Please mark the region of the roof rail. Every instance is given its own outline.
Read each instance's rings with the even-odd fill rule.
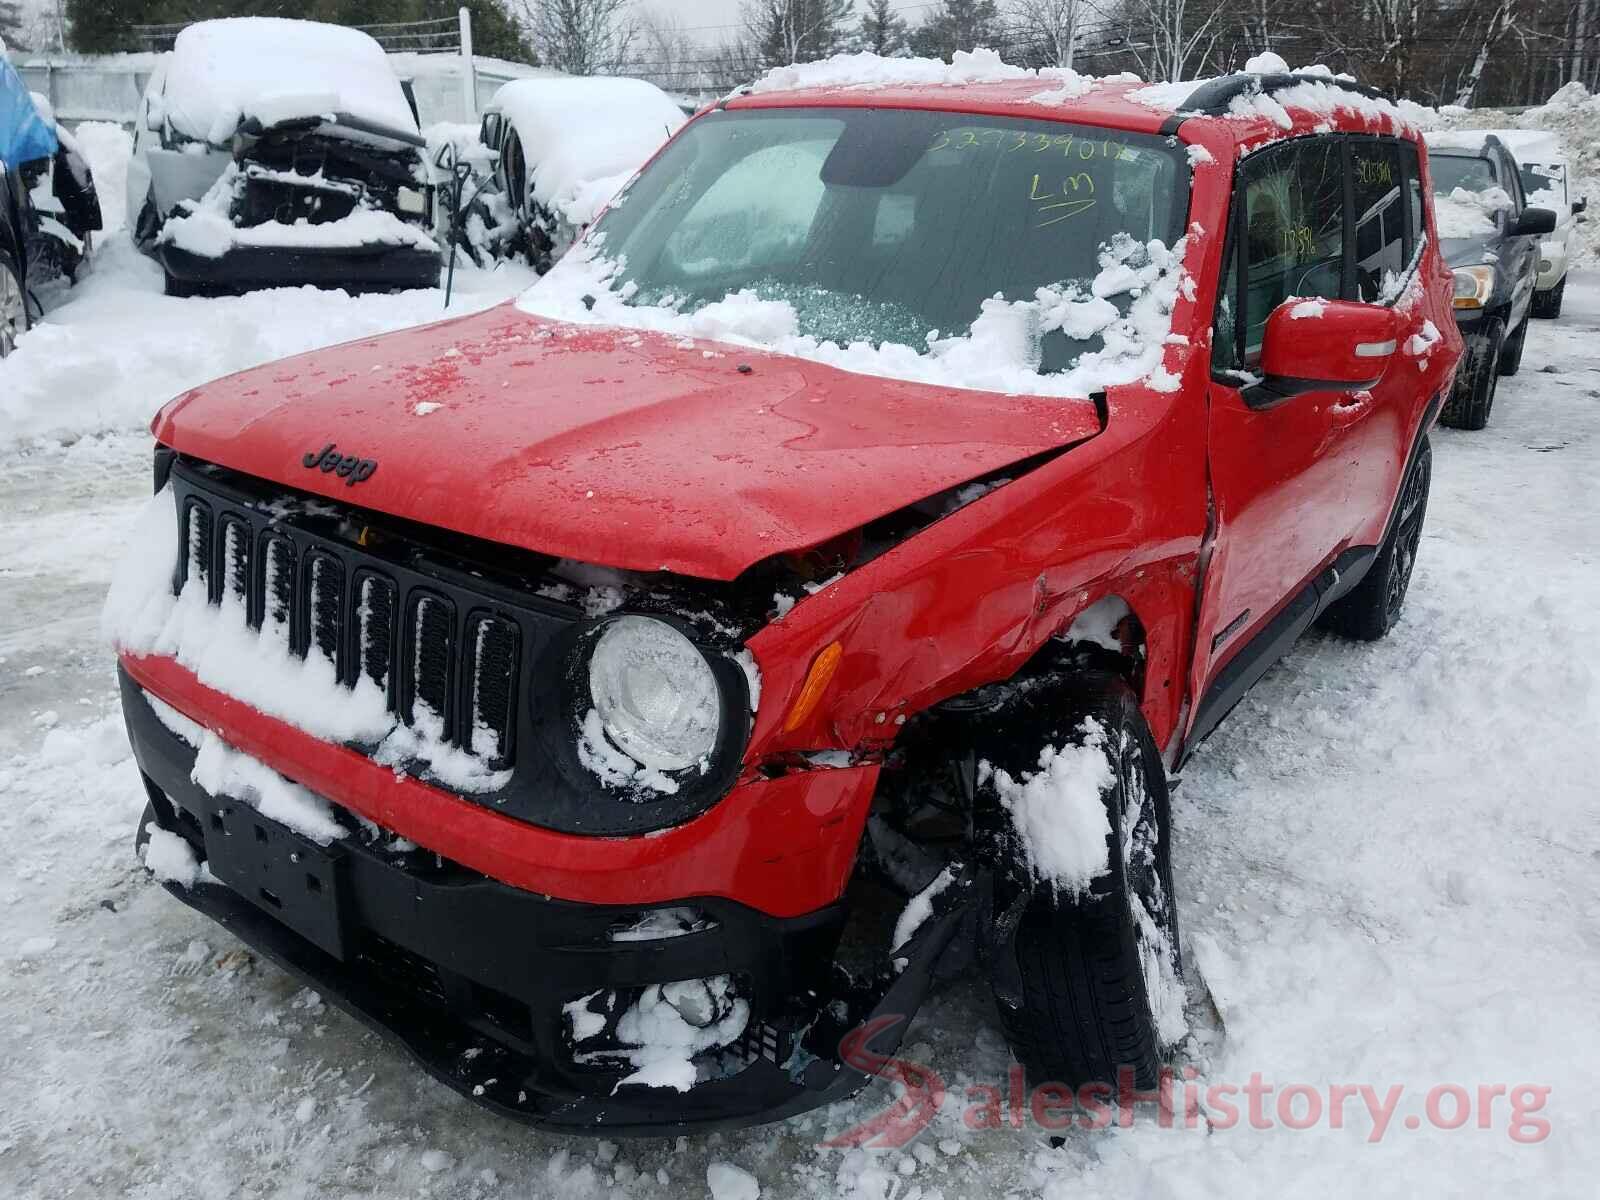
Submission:
[[[1393,100],[1388,94],[1376,88],[1331,76],[1296,72],[1252,73],[1239,72],[1200,83],[1183,102],[1175,106],[1179,119],[1190,116],[1226,114],[1233,99],[1241,96],[1265,94],[1301,84],[1319,83],[1375,99]]]

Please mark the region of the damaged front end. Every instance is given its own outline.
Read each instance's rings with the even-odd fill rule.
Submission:
[[[222,170],[201,196],[178,199],[151,242],[170,279],[192,290],[236,291],[259,287],[306,284],[373,290],[435,286],[438,280],[439,250],[433,234],[434,202],[421,157],[422,138],[413,132],[380,128],[350,117],[293,119],[266,127],[247,120],[233,136],[226,159],[216,153]],[[167,162],[152,155],[152,171],[160,171]]]
[[[744,638],[816,573],[853,565],[971,496],[942,497],[809,560],[792,556],[728,585],[625,574],[504,550],[280,489],[164,451],[157,486],[171,495],[181,553],[165,585],[217,622],[232,611],[243,635],[282,638],[292,661],[325,660],[343,687],[372,687],[398,731],[377,745],[359,737],[329,745],[186,674],[182,635],[172,657],[122,648],[123,709],[149,800],[137,837],[142,855],[174,894],[403,1047],[434,1077],[504,1116],[563,1131],[640,1135],[765,1123],[845,1098],[866,1084],[900,1039],[975,905],[983,881],[953,858],[910,920],[901,894],[865,876],[848,889],[880,763],[839,753],[741,762],[757,677],[731,662]],[[672,621],[719,667],[718,686],[737,703],[723,715],[733,740],[675,777],[670,794],[611,785],[571,750],[574,710],[548,701],[571,676],[557,667],[619,613]],[[335,798],[318,830],[273,807],[258,780],[269,767],[286,787]],[[468,792],[444,744],[483,760]],[[506,861],[523,844],[527,869]],[[217,771],[230,758],[249,769]]]

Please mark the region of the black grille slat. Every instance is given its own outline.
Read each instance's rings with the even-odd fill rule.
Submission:
[[[190,500],[185,508],[184,526],[185,544],[185,562],[183,580],[196,579],[208,585],[213,576],[211,559],[213,554],[212,539],[213,522],[211,508],[199,500]]]
[[[219,597],[239,604],[249,613],[252,539],[248,525],[235,515],[226,515],[221,522],[222,534],[220,544]]]
[[[452,729],[452,713],[450,703],[452,668],[455,652],[455,618],[453,605],[447,600],[423,592],[413,600],[409,630],[411,650],[407,661],[413,675],[409,681],[412,702],[406,715],[414,723],[422,718],[415,705],[420,702],[432,713],[442,718],[445,731]]]
[[[469,632],[471,666],[469,674],[468,721],[465,733],[471,750],[498,765],[511,758],[519,654],[519,638],[517,624],[504,618],[481,615],[473,619]]]
[[[307,556],[305,572],[306,588],[305,602],[307,617],[308,649],[314,649],[338,667],[342,666],[340,651],[344,626],[344,569],[342,564],[329,553],[318,551]]]
[[[490,584],[485,594],[446,591],[456,580],[437,580],[423,568],[425,556],[355,519],[340,527],[332,504],[298,509],[292,501],[259,501],[212,489],[180,470],[177,475],[180,549],[174,583],[179,591],[191,578],[202,585],[211,604],[239,604],[248,623],[301,657],[316,654],[330,659],[342,684],[353,688],[363,676],[382,691],[388,711],[426,736],[468,750],[496,772],[512,767],[519,722],[529,719],[519,704],[529,631],[525,621]]]
[[[370,572],[362,572],[357,575],[356,646],[360,673],[382,690],[388,691],[391,671],[396,591],[394,583]]]
[[[293,543],[285,536],[274,534],[265,539],[262,560],[260,626],[279,631],[286,639],[291,636],[296,557]]]

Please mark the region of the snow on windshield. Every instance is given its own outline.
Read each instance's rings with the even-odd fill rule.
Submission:
[[[418,126],[383,49],[369,36],[355,29],[307,21],[249,17],[199,22],[179,32],[166,68],[165,88],[159,105],[173,128],[184,136],[224,146],[243,120],[256,117],[263,125],[341,112],[386,128],[415,134]]]
[[[526,311],[574,323],[619,325],[760,346],[859,372],[985,390],[1080,396],[1112,384],[1159,374],[1173,307],[1184,285],[1182,227],[1187,198],[1186,161],[1162,139],[1054,123],[905,110],[809,109],[718,113],[691,124],[600,221],[593,235],[519,302]]]

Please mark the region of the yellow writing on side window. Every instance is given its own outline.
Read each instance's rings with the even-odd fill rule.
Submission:
[[[1375,184],[1390,185],[1393,181],[1392,163],[1385,159],[1374,160],[1357,157],[1355,161],[1357,180],[1363,184]]]

